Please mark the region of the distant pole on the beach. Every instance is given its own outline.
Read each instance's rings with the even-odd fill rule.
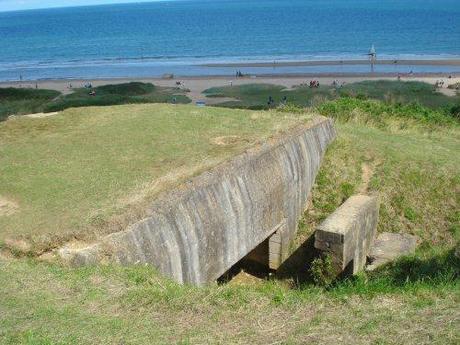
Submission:
[[[368,56],[370,61],[371,67],[371,72],[374,72],[374,67],[376,60],[377,56],[375,48],[373,44],[372,45],[369,51]]]

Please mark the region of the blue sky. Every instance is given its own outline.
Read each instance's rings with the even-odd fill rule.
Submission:
[[[74,6],[97,5],[103,4],[126,3],[147,2],[158,1],[160,0],[0,0],[0,11],[8,11],[44,8]]]

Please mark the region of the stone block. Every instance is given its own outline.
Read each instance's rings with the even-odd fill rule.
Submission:
[[[318,226],[315,233],[315,248],[328,253],[332,256],[333,262],[336,269],[341,272],[350,267],[353,274],[355,274],[365,266],[367,255],[373,243],[376,233],[379,210],[379,202],[377,196],[356,195],[351,197]]]
[[[396,259],[401,256],[408,255],[414,253],[418,242],[418,237],[413,235],[407,234],[389,233],[385,232],[379,234],[374,242],[369,254],[369,258],[370,264],[365,268],[368,270],[373,270],[380,266]]]

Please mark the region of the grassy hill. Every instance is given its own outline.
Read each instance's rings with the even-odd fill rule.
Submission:
[[[345,98],[326,103],[315,110],[335,118],[339,137],[328,150],[313,191],[313,207],[304,213],[294,251],[310,239],[316,225],[352,194],[360,191],[377,192],[381,195],[381,209],[378,230],[416,234],[422,239],[416,253],[371,273],[364,273],[326,288],[317,287],[308,278],[308,265],[301,261],[294,271],[261,279],[242,273],[229,283],[201,288],[182,286],[161,277],[149,267],[119,267],[115,266],[72,268],[31,258],[15,258],[4,250],[0,259],[0,344],[23,344],[199,344],[203,343],[266,344],[338,344],[459,344],[460,330],[458,325],[460,297],[460,211],[460,127],[447,113],[431,114],[431,108],[405,107],[367,100]],[[59,196],[61,183],[77,181],[68,195],[84,201],[86,197],[118,200],[116,195],[108,197],[99,185],[129,190],[144,178],[143,161],[154,156],[169,169],[173,163],[168,160],[171,155],[181,163],[190,160],[200,167],[204,159],[223,157],[241,149],[245,143],[232,148],[217,148],[209,144],[209,138],[236,134],[251,141],[270,134],[281,123],[289,124],[308,117],[313,109],[288,108],[289,114],[274,110],[263,112],[225,110],[221,109],[138,105],[110,108],[71,109],[55,117],[6,122],[0,125],[0,160],[8,153],[7,162],[23,162],[5,167],[5,161],[0,161],[0,196],[30,183],[30,203],[42,193]],[[74,207],[81,213],[79,202],[57,204],[64,213]],[[158,132],[173,135],[171,142],[159,144],[156,140]],[[53,213],[49,198],[40,197],[46,212]],[[150,179],[162,165],[150,164]],[[191,143],[202,149],[194,150],[188,147]],[[86,176],[80,185],[78,176]],[[207,121],[195,121],[189,117],[203,119]],[[101,157],[101,166],[94,164]],[[41,188],[55,184],[56,188]]]
[[[143,212],[146,200],[165,188],[192,176],[245,149],[258,141],[301,122],[303,117],[285,114],[249,112],[238,110],[196,107],[177,105],[127,105],[106,107],[72,108],[51,117],[34,119],[21,117],[0,123],[0,197],[13,206],[12,215],[0,217],[0,241],[11,239],[22,239],[33,245],[32,251],[41,251],[57,245],[71,238],[91,238],[92,233],[110,232],[119,230],[131,220]],[[222,137],[235,138],[225,145],[220,145],[212,140]]]

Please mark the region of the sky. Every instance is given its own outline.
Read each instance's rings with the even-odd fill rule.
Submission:
[[[76,6],[97,5],[105,4],[126,3],[147,2],[158,1],[162,0],[0,0],[0,12],[7,11],[11,11],[44,8],[61,7]]]

